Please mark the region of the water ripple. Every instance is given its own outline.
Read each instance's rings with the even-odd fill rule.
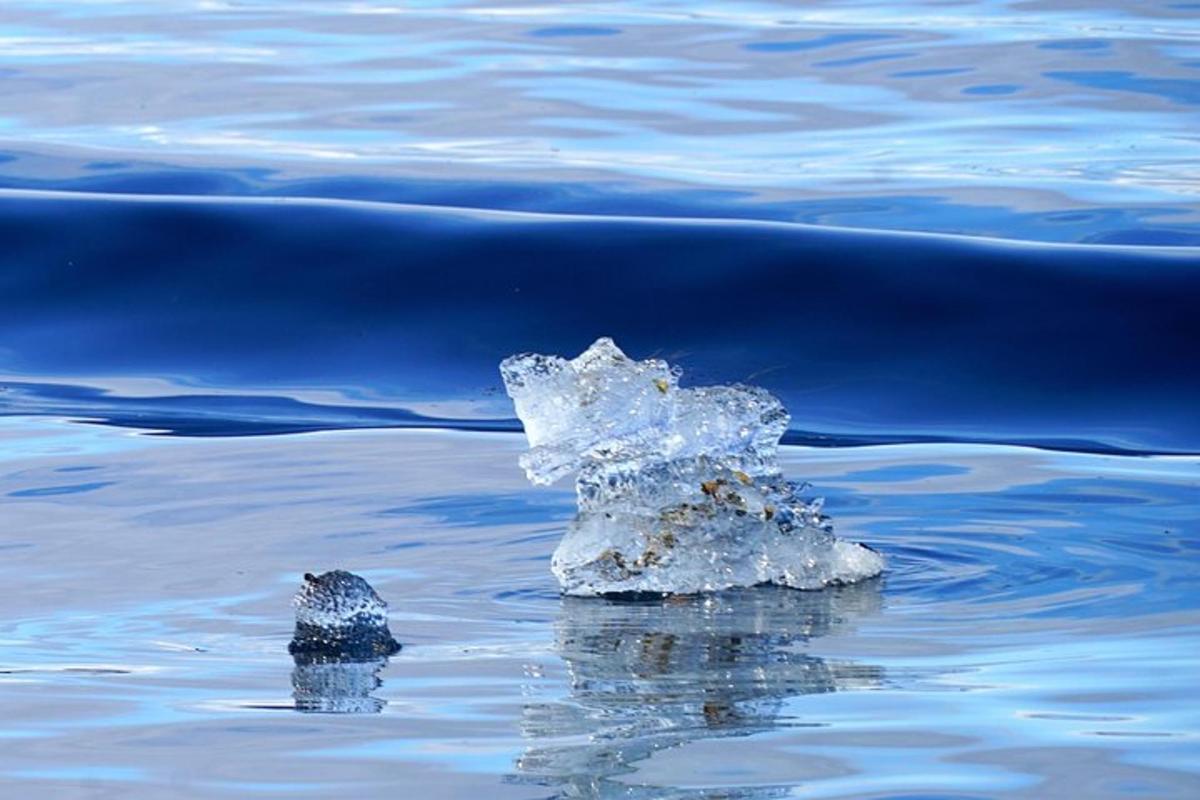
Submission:
[[[852,216],[853,224],[1060,239],[1079,235],[1052,227],[1013,231],[1013,215],[1050,213],[1134,214],[1151,218],[1139,241],[1196,235],[1197,146],[1193,132],[1198,80],[1194,68],[1200,32],[1187,5],[1124,1],[1101,8],[979,0],[952,5],[895,2],[742,5],[635,2],[613,7],[583,3],[538,6],[437,2],[412,6],[377,0],[348,3],[195,3],[165,11],[155,3],[124,2],[101,11],[96,3],[14,0],[0,23],[0,63],[9,110],[0,120],[0,142],[15,152],[33,151],[0,171],[0,183],[11,186],[48,181],[44,158],[60,158],[53,171],[76,182],[142,183],[153,162],[247,171],[269,185],[282,178],[369,177],[395,197],[413,177],[504,182],[532,175],[539,184],[622,185],[640,192],[702,190],[739,194],[739,214],[776,217],[780,203],[796,218],[808,208],[836,214],[840,205],[878,202],[943,204],[938,219]],[[1131,235],[1116,221],[1100,229],[1099,236]]]
[[[1185,701],[1193,687],[1196,617],[1200,464],[1193,459],[1057,454],[1017,448],[936,444],[839,449],[784,448],[785,470],[823,492],[840,531],[879,547],[890,563],[883,579],[814,594],[767,588],[664,601],[611,601],[559,598],[546,559],[571,510],[569,491],[531,493],[514,461],[524,444],[514,435],[423,431],[347,431],[245,439],[152,437],[46,419],[9,418],[5,438],[25,443],[20,470],[0,475],[4,496],[77,467],[97,468],[112,485],[62,501],[34,495],[9,499],[5,518],[35,546],[7,553],[0,574],[11,591],[1,627],[0,704],[9,720],[0,770],[9,786],[54,791],[93,771],[131,797],[156,797],[167,785],[219,796],[310,790],[343,795],[371,790],[386,773],[388,792],[429,784],[464,795],[680,798],[785,796],[799,786],[818,798],[844,796],[871,784],[890,794],[946,795],[947,784],[1000,797],[1087,781],[1090,797],[1119,796],[1131,780],[1159,797],[1188,797],[1197,780],[1192,752],[1199,733]],[[291,633],[289,597],[304,570],[337,565],[363,572],[391,603],[390,624],[406,647],[388,663],[296,676],[286,646]],[[333,692],[321,707],[357,710],[358,716],[290,714],[297,679],[308,693]],[[194,508],[198,500],[227,512],[172,529],[144,519],[148,508],[167,518]],[[195,772],[196,753],[211,747],[223,753],[220,773]]]

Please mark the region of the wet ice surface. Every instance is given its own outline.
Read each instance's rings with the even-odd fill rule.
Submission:
[[[1199,718],[1194,689],[1200,625],[1197,578],[1200,466],[1196,459],[1083,456],[1007,447],[925,445],[813,451],[781,447],[780,465],[820,485],[841,532],[882,550],[890,567],[883,578],[817,593],[762,587],[647,604],[560,596],[547,557],[576,508],[572,492],[531,488],[515,462],[525,442],[517,435],[367,431],[233,439],[180,439],[75,423],[9,418],[0,421],[0,485],[5,531],[0,569],[0,783],[11,796],[158,798],[247,796],[500,798],[1051,797],[1196,797]],[[288,653],[297,577],[317,565],[359,573],[389,602],[388,623],[406,647],[383,664],[362,663],[352,674],[301,671]],[[306,696],[349,714],[296,714]]]
[[[342,659],[371,658],[390,655],[401,648],[393,638],[387,624],[387,605],[361,576],[341,570],[334,570],[320,575],[306,573],[300,590],[293,600],[296,610],[296,627],[289,650],[293,655],[308,654],[319,658]]]
[[[635,360],[625,355],[610,338],[601,338],[575,359],[529,354],[510,357],[501,364],[501,373],[532,449],[519,460],[533,484],[548,484],[575,472],[578,512],[554,554],[551,567],[567,595],[592,595],[627,592],[694,593],[771,583],[803,590],[878,576],[884,564],[878,554],[857,544],[836,540],[819,501],[808,501],[799,496],[805,487],[784,479],[777,463],[777,446],[790,421],[780,401],[761,388],[740,385],[680,388],[678,372],[659,359]]]

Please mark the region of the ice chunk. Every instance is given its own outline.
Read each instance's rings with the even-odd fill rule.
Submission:
[[[296,610],[295,632],[288,650],[294,655],[309,655],[325,659],[358,660],[391,655],[402,649],[392,636],[387,624],[386,604],[363,578],[341,569],[319,575],[305,574],[303,584],[293,600]]]
[[[350,572],[335,570],[318,575],[305,574],[304,582],[294,598],[296,613],[295,633],[289,647],[295,663],[292,678],[295,707],[300,711],[330,713],[378,713],[386,703],[370,694],[380,686],[379,673],[387,663],[388,657],[402,648],[392,636],[387,623],[387,606],[366,580]]]
[[[777,446],[790,418],[777,398],[761,388],[737,385],[680,389],[677,372],[661,360],[634,361],[621,352],[611,339],[602,338],[574,360],[542,355],[511,356],[501,364],[501,373],[532,447],[520,460],[531,482],[546,485],[575,471],[578,513],[552,558],[552,568],[566,594],[587,595],[627,592],[693,593],[766,583],[809,589],[871,577],[882,571],[882,557],[866,547],[836,539],[818,501],[802,499],[802,487],[783,479],[776,462]]]

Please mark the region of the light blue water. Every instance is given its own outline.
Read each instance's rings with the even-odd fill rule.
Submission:
[[[0,146],[14,159],[0,168],[5,186],[92,185],[129,191],[314,194],[547,210],[576,209],[614,213],[696,213],[1062,241],[1197,243],[1200,148],[1200,13],[1194,4],[1169,0],[1117,0],[1102,4],[1047,0],[593,3],[392,2],[388,0],[9,0],[0,11]]]
[[[815,594],[766,589],[664,603],[622,604],[558,597],[547,557],[574,508],[569,491],[530,489],[514,462],[524,443],[515,435],[409,431],[341,432],[255,438],[179,439],[51,420],[11,418],[2,422],[0,485],[5,517],[0,772],[11,796],[102,797],[386,796],[563,798],[838,797],[1195,797],[1200,716],[1193,695],[1200,628],[1196,569],[1199,466],[1195,458],[1084,456],[1003,447],[919,445],[837,450],[784,449],[785,470],[815,482],[842,532],[886,552],[890,567],[885,579]],[[289,600],[301,573],[318,565],[361,571],[391,603],[391,625],[405,649],[386,663],[350,666],[349,691],[333,698],[377,713],[314,716],[293,710],[294,665],[285,648],[291,633]]]

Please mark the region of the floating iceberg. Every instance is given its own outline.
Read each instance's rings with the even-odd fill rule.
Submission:
[[[626,592],[693,593],[770,583],[804,590],[860,580],[881,573],[883,559],[870,548],[836,539],[818,501],[801,499],[802,486],[782,478],[775,452],[790,419],[779,400],[761,388],[737,385],[680,389],[679,372],[660,360],[632,361],[609,338],[601,338],[574,360],[535,354],[516,355],[501,362],[501,374],[532,448],[520,458],[530,481],[544,486],[575,472],[578,513],[552,558],[552,569],[567,595],[593,595]]]
[[[392,655],[402,648],[393,637],[387,625],[387,605],[365,579],[340,569],[318,575],[305,573],[303,584],[293,599],[296,612],[296,624],[289,651],[293,656],[303,656],[326,660],[368,660]]]
[[[292,601],[296,609],[295,631],[289,647],[295,665],[292,675],[293,695],[296,709],[303,712],[336,713],[379,713],[386,702],[371,695],[382,684],[378,674],[402,645],[393,638],[387,623],[387,605],[366,580],[350,572],[335,570],[319,575],[306,572],[302,586]]]

